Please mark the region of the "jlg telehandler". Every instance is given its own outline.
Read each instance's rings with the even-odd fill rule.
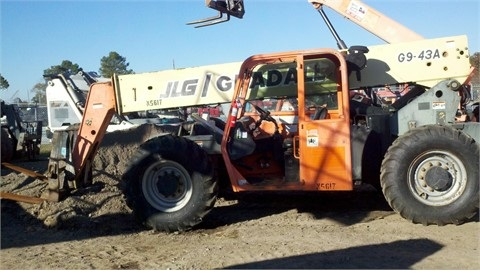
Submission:
[[[146,141],[130,159],[130,164],[123,177],[127,202],[135,214],[147,227],[163,231],[184,231],[198,225],[214,206],[220,186],[230,188],[232,192],[307,191],[353,191],[356,185],[369,183],[382,190],[391,207],[407,220],[425,225],[461,224],[478,214],[479,200],[479,157],[480,123],[457,120],[456,113],[468,101],[469,93],[465,86],[473,72],[469,64],[468,42],[465,35],[432,39],[422,39],[369,47],[354,46],[347,50],[321,49],[257,55],[247,58],[240,67],[233,94],[229,96],[230,108],[226,122],[192,113],[192,120],[181,123],[173,134],[165,133]],[[222,103],[225,96],[220,89],[208,95],[197,80],[180,82],[159,80],[154,74],[116,75],[111,81],[91,84],[80,125],[55,132],[47,174],[41,177],[50,184],[45,199],[58,200],[72,188],[80,188],[91,183],[91,164],[113,115],[176,106],[185,107],[181,102],[203,102],[201,98],[208,98],[209,104]],[[371,93],[372,88],[399,84],[408,85],[409,92],[392,104],[378,104]],[[214,81],[220,77],[213,72],[208,81]],[[228,12],[227,4],[221,11]]]

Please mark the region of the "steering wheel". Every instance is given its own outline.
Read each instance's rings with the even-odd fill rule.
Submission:
[[[255,104],[252,104],[252,105],[260,115],[260,119],[256,122],[255,129],[258,128],[263,120],[269,121],[273,123],[274,123],[276,131],[277,129],[278,131],[278,125],[276,121],[273,117],[270,116],[270,112],[263,109]]]
[[[270,116],[270,112],[268,111],[263,110],[263,109],[255,104],[252,104],[254,108],[255,108],[258,113],[260,113],[260,118],[263,120]]]

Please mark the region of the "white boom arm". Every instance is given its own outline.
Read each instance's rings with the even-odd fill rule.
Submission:
[[[415,41],[425,39],[415,32],[409,29],[385,15],[358,0],[307,0],[313,5],[315,9],[319,9],[322,6],[327,6],[346,18],[388,43],[394,43]]]
[[[323,6],[327,6],[346,18],[388,43],[409,42],[423,39],[422,36],[409,29],[385,15],[358,0],[307,0],[312,4],[314,8],[320,11]],[[204,0],[207,7],[217,10],[219,14],[215,17],[211,17],[194,21],[186,23],[190,25],[195,25],[196,28],[208,26],[228,21],[231,16],[242,18],[245,12],[244,0]]]

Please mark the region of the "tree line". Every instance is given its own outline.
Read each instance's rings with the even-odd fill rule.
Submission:
[[[123,56],[113,50],[108,55],[101,58],[100,63],[99,73],[101,77],[109,78],[116,74],[132,74],[136,72],[128,68],[129,64]],[[44,70],[43,71],[43,76],[47,78],[52,75],[67,74],[77,74],[82,68],[78,64],[68,60],[64,60],[58,65],[54,65]],[[32,88],[31,91],[34,95],[31,100],[31,102],[41,104],[46,102],[46,97],[47,79],[43,82],[36,83]],[[0,90],[4,90],[8,89],[9,85],[8,81],[0,74]],[[21,103],[21,99],[17,98],[15,103]]]

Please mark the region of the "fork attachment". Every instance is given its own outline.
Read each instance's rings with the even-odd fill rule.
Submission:
[[[203,27],[225,22],[230,20],[230,16],[238,17],[236,18],[242,19],[245,12],[243,0],[204,0],[207,7],[214,9],[218,11],[218,16],[210,17],[194,21],[188,22],[187,25],[196,25],[195,28]]]

